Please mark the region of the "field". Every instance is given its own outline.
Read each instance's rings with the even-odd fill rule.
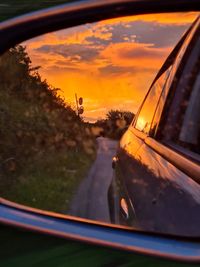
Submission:
[[[45,8],[52,7],[56,5],[63,4],[68,2],[72,2],[75,0],[0,0],[0,21],[1,21],[30,12]]]

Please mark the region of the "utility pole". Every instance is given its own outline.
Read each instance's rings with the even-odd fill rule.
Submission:
[[[75,98],[77,111],[77,115],[79,118],[79,112],[78,99],[76,92],[75,94]]]
[[[81,113],[82,115],[84,111],[84,107],[82,106],[83,102],[83,98],[81,97],[78,98],[77,94],[75,92],[75,98],[77,111],[77,115],[79,118]]]

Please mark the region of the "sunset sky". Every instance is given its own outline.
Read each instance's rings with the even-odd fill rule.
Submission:
[[[75,93],[84,98],[84,107],[85,111],[83,115],[86,121],[90,121],[103,118],[108,110],[113,109],[129,110],[135,113],[150,85],[154,77],[161,66],[164,60],[197,15],[193,13],[179,14],[148,15],[127,17],[98,22],[99,23],[88,24],[43,35],[28,41],[24,43],[31,58],[33,66],[41,66],[39,72],[43,79],[47,79],[50,84],[61,89],[60,93],[68,103],[75,106]]]

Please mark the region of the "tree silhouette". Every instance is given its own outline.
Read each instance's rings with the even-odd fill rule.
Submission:
[[[102,127],[102,132],[104,136],[115,139],[120,139],[123,134],[126,130],[132,121],[134,117],[134,115],[133,113],[129,111],[115,110],[109,110],[106,115],[106,119],[97,121],[96,124],[98,127]]]
[[[76,116],[76,112],[72,108],[59,94],[59,88],[55,88],[48,84],[48,81],[42,79],[39,73],[39,67],[33,67],[29,56],[25,47],[19,45],[8,50],[0,59],[0,144],[1,148],[0,155],[0,166],[10,158],[15,159],[16,171],[22,169],[27,160],[31,161],[32,159],[43,153],[55,153],[62,148],[66,150],[73,149],[76,151],[81,149],[84,150],[86,145],[83,140],[93,140],[86,130],[82,119]],[[90,142],[92,149],[95,145],[94,142]],[[10,170],[14,172],[14,168],[10,168]],[[89,151],[87,146],[85,152]]]

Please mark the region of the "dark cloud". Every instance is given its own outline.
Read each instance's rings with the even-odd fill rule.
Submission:
[[[116,75],[114,74],[130,73],[132,72],[134,68],[132,67],[114,66],[116,65],[108,64],[110,65],[108,65],[104,67],[102,67],[98,69],[101,73],[101,74],[105,74],[104,75],[106,74],[111,75],[109,74],[113,75],[112,74]]]
[[[118,23],[112,26],[112,37],[110,41],[113,43],[126,42],[126,38],[127,38],[140,43],[151,43],[155,45],[155,47],[160,48],[165,47],[174,46],[177,42],[186,29],[188,28],[189,24],[180,25],[168,24],[160,24],[156,22],[135,21],[131,22],[123,23]]]
[[[155,69],[153,67],[151,68],[146,67],[142,68],[136,67],[129,67],[117,66],[110,64],[106,66],[98,69],[99,70],[101,74],[106,75],[111,75],[132,74],[148,72],[153,72],[151,71]]]
[[[99,37],[91,36],[87,37],[86,36],[86,41],[87,41],[93,45],[100,46],[104,46],[109,45],[112,41],[112,37],[111,37],[107,39],[103,39]]]
[[[165,24],[161,24],[154,22],[149,22],[137,21],[133,23],[132,22],[131,26],[136,36],[136,40],[137,42],[148,43],[153,43],[157,48],[161,48],[165,47],[174,46],[178,41],[184,32],[188,27],[190,25],[181,25]]]
[[[104,32],[111,33],[113,34],[108,39],[98,38],[100,37],[90,36],[85,39],[94,45],[100,45],[105,46],[111,43],[118,43],[129,42],[150,43],[154,44],[156,48],[161,48],[165,47],[174,46],[178,41],[181,36],[187,28],[188,28],[189,24],[180,25],[172,24],[164,24],[156,22],[136,21],[131,22],[123,22],[114,24],[111,28],[110,25],[105,25],[104,28],[105,28]]]
[[[63,56],[64,58],[68,59],[73,62],[85,61],[88,62],[98,57],[99,53],[98,49],[89,46],[84,44],[60,44],[56,45],[44,45],[36,49],[36,51],[42,52],[45,53],[51,53]]]
[[[150,59],[152,59],[151,58],[155,60],[156,58],[159,59],[163,57],[163,50],[154,49],[156,48],[154,47],[152,48],[150,47],[136,46],[132,48],[131,47],[124,49],[120,49],[120,57],[130,59],[136,59],[136,60],[141,58]]]
[[[77,72],[81,71],[79,69],[74,67],[73,69],[73,67],[61,66],[55,64],[55,65],[48,68],[48,71],[51,72],[55,73],[55,71],[60,72],[74,72],[72,73]]]

